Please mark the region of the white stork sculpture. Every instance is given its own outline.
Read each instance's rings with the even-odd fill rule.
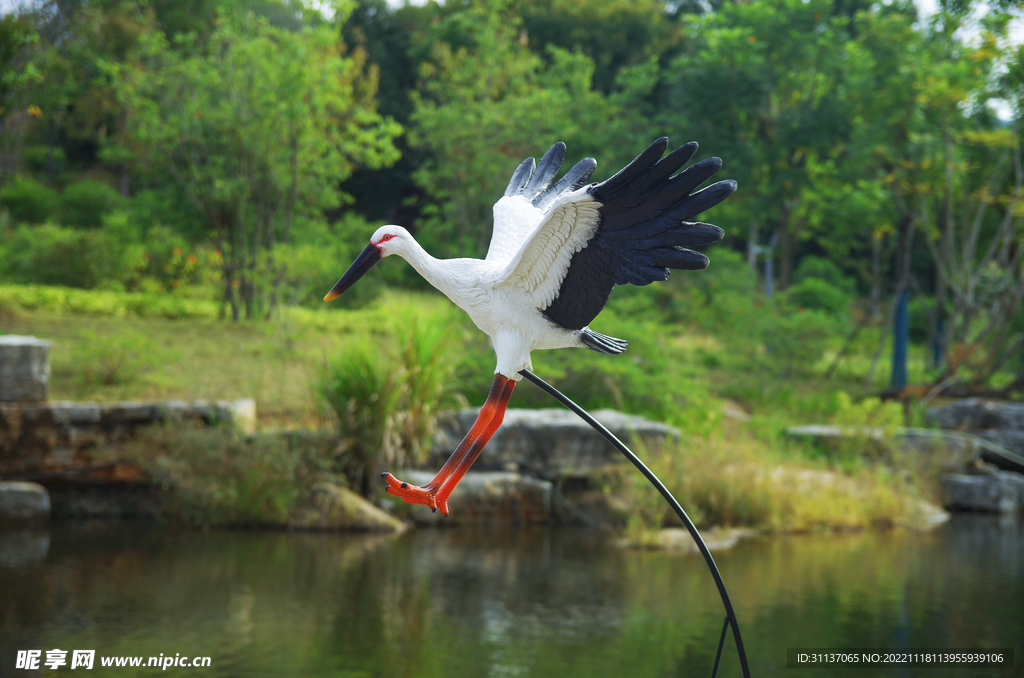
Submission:
[[[709,263],[706,255],[684,248],[705,245],[723,238],[724,232],[715,225],[686,221],[725,199],[736,189],[736,181],[721,181],[694,193],[695,189],[719,170],[723,162],[717,157],[708,158],[676,174],[698,149],[693,141],[664,156],[669,140],[661,137],[617,174],[604,182],[585,185],[596,167],[594,158],[584,158],[553,184],[564,157],[566,145],[559,141],[546,152],[538,165],[531,157],[519,164],[502,198],[494,205],[494,228],[486,259],[437,259],[428,254],[405,228],[389,224],[378,229],[359,256],[324,299],[330,301],[342,294],[382,258],[395,254],[404,258],[429,282],[470,315],[474,323],[491,338],[497,359],[493,385],[473,427],[433,479],[424,486],[412,486],[384,472],[388,493],[448,514],[447,499],[500,425],[521,370],[532,370],[530,354],[533,349],[584,347],[601,353],[618,354],[626,350],[627,342],[592,331],[588,325],[604,307],[615,284],[644,285],[669,278],[669,269],[704,269]]]

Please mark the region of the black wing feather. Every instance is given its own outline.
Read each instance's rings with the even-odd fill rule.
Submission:
[[[589,188],[590,195],[601,204],[601,219],[597,232],[588,245],[573,256],[557,297],[542,311],[555,323],[569,329],[581,329],[589,324],[605,305],[615,284],[643,285],[668,279],[670,269],[694,270],[705,268],[709,262],[707,256],[687,248],[705,245],[723,238],[725,232],[717,226],[688,220],[727,198],[737,188],[734,180],[721,181],[696,192],[692,192],[717,172],[722,164],[719,158],[708,158],[678,172],[695,154],[698,144],[691,142],[662,157],[668,147],[668,139],[664,137],[657,140],[614,176]]]

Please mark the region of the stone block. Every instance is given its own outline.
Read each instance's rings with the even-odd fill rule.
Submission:
[[[233,426],[239,431],[243,433],[250,434],[255,432],[257,424],[257,412],[255,399],[251,398],[244,398],[231,401],[227,403],[227,407]]]
[[[91,402],[75,402],[60,401],[49,404],[54,422],[63,425],[80,425],[98,424],[101,420],[101,404]]]
[[[46,401],[50,376],[49,353],[51,342],[30,336],[6,335],[0,337],[0,401],[33,403]]]
[[[1024,430],[976,430],[971,433],[983,439],[994,443],[1015,454],[1024,456]]]
[[[308,499],[289,517],[287,525],[290,529],[379,531],[400,532],[405,529],[405,524],[381,510],[356,494],[346,489],[330,483],[322,482],[314,485]]]
[[[0,402],[0,459],[6,459],[16,456],[22,429],[21,422],[21,408],[18,404]]]
[[[47,403],[23,405],[20,410],[21,422],[21,434],[17,442],[17,452],[20,458],[30,466],[48,457],[56,447],[67,445],[66,428],[54,421],[53,412]]]
[[[160,417],[192,419],[198,419],[208,424],[228,423],[242,433],[250,434],[255,432],[257,423],[256,404],[255,400],[251,398],[243,398],[232,401],[216,401],[198,400],[189,402],[183,401],[167,401],[160,405]]]
[[[103,424],[111,427],[130,426],[153,423],[160,419],[160,411],[157,404],[150,402],[132,402],[128,401],[101,405],[101,418]]]
[[[516,471],[531,476],[552,480],[568,477],[584,477],[610,468],[623,462],[623,456],[595,430],[571,411],[558,408],[532,410],[511,409],[506,412],[502,425],[482,452],[474,467],[480,470]],[[678,429],[637,416],[610,410],[598,410],[591,414],[626,445],[636,446],[638,441],[649,447],[656,447],[668,439],[678,439],[681,435]],[[467,409],[460,411],[440,427],[434,442],[435,462],[443,462],[470,428],[478,414],[478,410]]]
[[[1024,507],[1024,475],[1003,471],[988,474],[969,475],[965,474],[944,474],[941,479],[944,506],[948,509],[997,513],[1012,513]]]
[[[999,429],[1013,431],[1024,431],[1024,403],[993,400],[982,398],[965,398],[944,406],[928,408],[927,418],[942,428],[964,430],[987,429]]]
[[[24,482],[9,482],[0,482],[0,524],[7,526],[23,526],[41,523],[49,519],[51,508],[50,499],[46,489],[36,483]]]

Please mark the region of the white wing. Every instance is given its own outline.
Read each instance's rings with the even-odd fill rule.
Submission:
[[[533,298],[538,308],[546,308],[554,300],[567,273],[573,255],[586,247],[595,234],[601,221],[600,209],[602,204],[594,199],[586,190],[579,190],[557,201],[544,220],[529,237],[498,278],[497,285],[513,285],[522,288]]]
[[[586,158],[575,165],[556,183],[552,183],[561,165],[565,152],[565,143],[559,142],[550,147],[539,163],[535,163],[533,158],[528,158],[522,162],[514,173],[502,198],[493,207],[494,223],[491,242],[485,260],[505,265],[519,253],[527,239],[534,233],[553,205],[565,193],[575,191],[587,181],[596,167],[596,162],[591,158]]]
[[[536,229],[544,217],[544,211],[533,206],[531,202],[521,195],[503,196],[493,207],[494,225],[491,241],[485,260],[506,265],[519,251],[526,240]]]

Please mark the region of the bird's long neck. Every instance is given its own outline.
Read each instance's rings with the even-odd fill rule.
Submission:
[[[444,271],[444,261],[433,257],[416,242],[412,240],[407,247],[407,251],[399,253],[424,279],[437,289],[448,295],[448,278]]]

